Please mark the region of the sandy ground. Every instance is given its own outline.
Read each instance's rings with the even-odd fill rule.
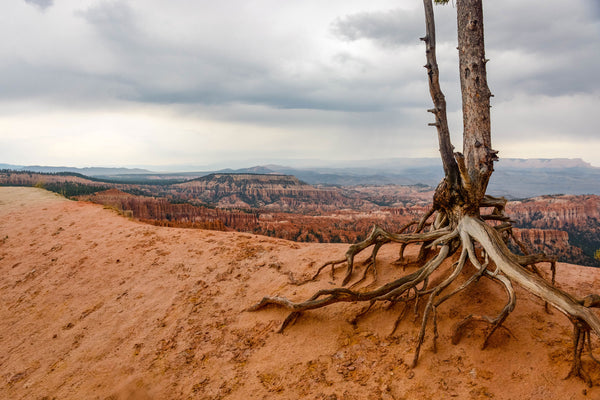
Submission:
[[[506,300],[502,289],[485,280],[440,307],[438,353],[432,351],[432,337],[427,335],[418,367],[410,369],[419,322],[411,311],[393,336],[389,334],[402,306],[387,309],[380,305],[353,324],[349,323],[363,305],[345,304],[308,312],[282,334],[274,333],[287,314],[284,310],[270,309],[252,313],[243,310],[266,295],[281,295],[303,300],[319,288],[334,287],[328,272],[315,282],[300,287],[290,284],[289,273],[298,278],[311,274],[323,261],[343,256],[347,245],[325,244],[301,244],[248,234],[154,227],[131,221],[99,205],[70,201],[39,189],[0,187],[0,399],[427,399],[599,399],[600,387],[589,388],[579,379],[562,380],[569,371],[571,356],[571,325],[561,313],[545,314],[542,302],[519,290],[518,305],[505,324],[513,336],[503,329],[496,333],[487,349],[480,350],[485,326],[475,325],[457,346],[450,343],[453,325],[469,313],[496,313]],[[578,295],[600,291],[600,270],[560,264],[558,284]],[[398,248],[382,248],[378,284],[402,274],[402,269],[391,264]],[[595,381],[600,384],[600,369],[585,358],[585,363]]]

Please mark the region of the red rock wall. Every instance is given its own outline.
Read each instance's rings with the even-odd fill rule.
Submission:
[[[258,220],[256,213],[247,213],[239,211],[232,211],[206,208],[184,203],[174,204],[163,198],[154,198],[142,196],[134,196],[115,189],[110,189],[84,198],[87,200],[115,208],[126,214],[131,213],[133,217],[145,221],[151,221],[156,224],[170,226],[187,226],[192,227],[223,230],[227,228],[243,231],[253,230]]]

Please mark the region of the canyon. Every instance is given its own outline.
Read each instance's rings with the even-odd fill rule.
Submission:
[[[172,186],[179,199],[187,201],[193,204],[211,204],[221,208],[261,209],[283,212],[293,212],[328,211],[343,208],[356,208],[363,207],[365,203],[358,199],[348,196],[345,192],[331,188],[317,188],[307,184],[290,175],[264,174],[213,174],[194,179]]]
[[[116,210],[125,216],[155,225],[246,232],[302,242],[352,243],[364,239],[375,224],[391,231],[396,231],[428,211],[434,188],[426,185],[372,185],[336,186],[310,185],[291,175],[247,173],[217,173],[186,180],[161,180],[141,183],[123,182],[95,179],[72,173],[39,173],[3,170],[0,174],[0,185],[36,186],[57,192],[69,198],[97,203]],[[560,261],[583,265],[600,267],[600,261],[594,258],[595,251],[600,248],[600,195],[546,195],[507,202],[507,214],[515,223],[515,236],[532,251],[555,255]]]
[[[594,258],[595,251],[600,248],[600,196],[594,195],[556,195],[552,196],[546,195],[518,201],[510,201],[507,206],[507,213],[521,230],[530,232],[527,242],[541,251],[551,252],[550,248],[555,247],[554,253],[561,259],[569,259],[570,262],[593,266],[600,267],[600,260]],[[568,235],[567,239],[571,248],[555,244],[564,242],[564,232]],[[565,251],[571,254],[566,255]]]

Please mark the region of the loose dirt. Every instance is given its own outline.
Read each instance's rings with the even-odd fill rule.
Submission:
[[[504,291],[486,279],[441,306],[438,314],[439,336],[435,354],[431,335],[427,335],[417,368],[409,368],[420,322],[411,309],[394,334],[389,335],[402,306],[387,308],[380,304],[356,321],[352,321],[363,305],[341,304],[307,313],[282,334],[274,333],[288,313],[274,308],[252,313],[244,310],[265,295],[281,295],[301,301],[320,288],[331,288],[343,278],[340,270],[333,281],[327,269],[316,281],[299,287],[290,282],[310,276],[325,261],[341,257],[347,245],[329,244],[303,244],[243,233],[155,227],[127,219],[102,206],[68,200],[40,189],[0,187],[0,399],[447,399],[600,399],[599,386],[589,388],[579,379],[563,380],[571,367],[571,324],[558,310],[547,315],[541,302],[519,290],[517,307],[485,350],[480,350],[486,326],[474,324],[458,345],[451,345],[452,327],[468,313],[498,313],[505,301]],[[579,296],[600,291],[600,270],[559,263],[558,285]],[[405,273],[400,266],[392,265],[399,248],[392,246],[381,249],[377,285]],[[593,379],[600,384],[600,368],[583,357]]]

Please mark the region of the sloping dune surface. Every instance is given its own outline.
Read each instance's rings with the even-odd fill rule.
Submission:
[[[452,326],[469,313],[497,313],[506,299],[502,289],[485,280],[444,304],[438,313],[439,337],[435,354],[431,334],[426,338],[418,367],[409,369],[420,320],[411,309],[394,334],[389,336],[402,305],[389,308],[378,306],[354,323],[350,322],[364,305],[344,304],[306,313],[282,335],[275,332],[287,312],[274,308],[252,313],[243,311],[265,295],[281,295],[301,300],[318,289],[334,287],[328,269],[317,281],[297,287],[289,282],[311,275],[322,262],[342,256],[347,246],[334,244],[301,244],[249,234],[157,227],[131,221],[102,206],[67,200],[39,189],[0,187],[0,399],[447,399],[600,399],[600,388],[589,388],[579,379],[563,380],[571,367],[571,324],[558,310],[547,315],[541,302],[519,290],[517,307],[484,351],[480,349],[486,326],[475,324],[458,345],[451,345]],[[559,285],[579,295],[600,291],[600,270],[561,264],[558,276]],[[399,248],[391,246],[382,250],[377,284],[406,272],[392,263]],[[583,357],[593,379],[600,384],[600,369]]]

